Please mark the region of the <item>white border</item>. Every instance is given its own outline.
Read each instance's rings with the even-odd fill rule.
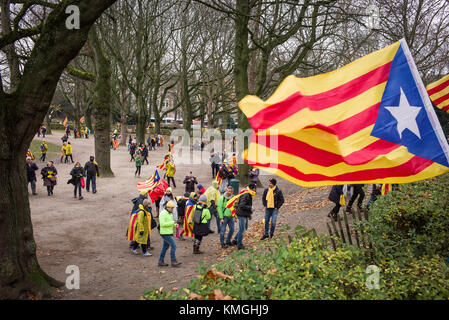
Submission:
[[[436,134],[437,137],[448,162],[449,162],[449,145],[440,124],[428,94],[423,83],[416,66],[406,41],[404,38],[399,40],[402,47],[416,84],[427,114]]]

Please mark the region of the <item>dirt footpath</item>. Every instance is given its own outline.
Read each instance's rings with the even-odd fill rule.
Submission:
[[[201,249],[206,253],[199,255],[192,255],[192,240],[181,241],[177,240],[177,260],[183,264],[178,268],[156,266],[162,245],[162,240],[156,228],[151,235],[152,257],[135,256],[130,252],[129,243],[124,239],[128,221],[128,214],[132,207],[130,200],[138,195],[136,185],[138,181],[143,181],[153,173],[156,165],[160,164],[168,149],[167,144],[155,151],[150,151],[149,165],[142,165],[142,178],[134,178],[135,162],[129,162],[130,156],[125,146],[111,152],[111,164],[115,178],[97,178],[97,194],[88,193],[83,189],[83,200],[74,199],[73,185],[65,183],[70,179],[69,173],[73,165],[60,163],[59,159],[54,159],[59,179],[52,196],[47,196],[46,188],[42,186],[42,180],[38,180],[37,187],[38,196],[30,196],[31,213],[39,261],[43,270],[62,282],[67,279],[66,268],[70,265],[79,266],[81,282],[79,290],[62,290],[61,299],[138,299],[146,289],[155,286],[169,289],[186,285],[196,274],[196,267],[199,260],[213,264],[216,260],[216,253],[219,246],[219,237],[216,232],[204,238]],[[212,180],[210,164],[197,165],[177,165],[175,196],[182,195],[185,189],[182,181],[190,170],[207,189]],[[278,221],[295,225],[301,222],[320,231],[320,226],[326,218],[325,212],[327,207],[310,214],[304,211],[298,218],[284,212],[282,208]],[[77,139],[69,138],[73,148],[73,157],[83,165],[94,152],[94,139]],[[304,189],[277,177],[279,186],[287,196]],[[259,188],[254,202],[256,211],[255,217],[249,222],[261,220],[263,216],[261,197],[263,189]],[[45,139],[49,142],[61,145],[62,132],[56,132]],[[272,176],[261,174],[260,178],[264,187]],[[169,251],[164,261],[170,262]],[[216,223],[212,221],[212,229],[216,231]],[[45,165],[37,160],[40,169]]]

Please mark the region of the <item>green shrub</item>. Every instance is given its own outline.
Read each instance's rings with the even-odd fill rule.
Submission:
[[[449,201],[448,197],[449,183],[449,173],[438,178],[401,185],[399,189],[379,198],[373,205],[367,226],[376,255],[392,258],[402,255],[406,250],[417,256],[426,255],[432,256],[436,254],[447,258],[449,254]]]
[[[193,279],[187,287],[173,291],[164,291],[160,289],[147,290],[141,299],[186,299],[198,297],[205,299],[216,298],[213,291],[219,289],[221,294],[236,299],[262,300],[267,299],[412,299],[449,299],[449,267],[445,261],[449,254],[449,203],[447,197],[449,186],[449,174],[437,178],[403,185],[397,190],[379,198],[372,207],[369,220],[356,227],[364,230],[371,241],[372,248],[359,248],[355,246],[340,244],[335,252],[330,245],[328,236],[317,236],[312,232],[307,232],[302,226],[297,226],[293,238],[285,234],[269,242],[263,242],[245,252],[235,252],[213,267],[200,264],[199,269],[200,277]],[[369,265],[376,265],[379,269],[379,289],[370,289],[366,283],[368,275],[366,270]],[[216,277],[220,272],[231,277]]]

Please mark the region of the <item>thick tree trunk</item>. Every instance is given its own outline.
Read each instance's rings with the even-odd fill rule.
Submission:
[[[66,17],[65,8],[68,2],[64,1],[57,5],[47,17],[40,36],[35,40],[33,49],[23,68],[23,73],[16,91],[6,94],[0,89],[0,205],[0,299],[30,298],[36,296],[40,298],[53,293],[51,286],[59,286],[63,284],[56,281],[43,272],[38,263],[29,206],[25,169],[24,155],[39,127],[42,123],[48,110],[60,76],[66,66],[77,54],[86,41],[88,32],[95,21],[115,0],[80,0],[76,2],[82,14],[81,28],[77,30],[68,30],[65,25]],[[48,124],[47,134],[50,128]]]
[[[91,41],[94,51],[94,55],[96,67],[96,72],[95,89],[93,107],[93,114],[95,122],[95,157],[99,167],[100,174],[104,177],[113,177],[114,175],[111,169],[110,162],[110,154],[111,110],[111,76],[112,78],[110,62],[105,56],[100,43],[97,37],[95,29],[91,30]]]
[[[235,91],[235,95],[238,103],[245,95],[249,94],[248,81],[248,69],[249,59],[248,36],[248,26],[250,11],[249,0],[237,0],[236,7],[238,14],[235,18],[235,27],[234,68]],[[246,185],[249,181],[249,177],[248,173],[251,167],[248,163],[242,163],[238,165],[238,175],[241,185]],[[245,131],[251,127],[246,116],[239,110],[239,128]],[[246,139],[244,141],[244,149],[248,149],[248,143]],[[237,156],[241,157],[244,156],[240,154]]]
[[[2,179],[0,186],[0,238],[0,299],[28,299],[36,294],[39,298],[46,297],[52,294],[51,286],[62,286],[63,284],[46,275],[41,269],[38,263],[29,206],[24,156],[25,148],[15,149],[17,144],[9,139],[6,131],[2,129],[0,145],[1,154],[0,175]],[[10,146],[15,146],[9,150],[14,150],[13,154],[6,152]],[[2,128],[6,129],[8,125],[3,124]]]

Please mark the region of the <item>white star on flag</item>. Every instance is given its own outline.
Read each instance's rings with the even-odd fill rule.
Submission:
[[[410,105],[404,92],[401,87],[399,92],[401,92],[399,105],[395,106],[385,107],[397,121],[397,129],[400,137],[402,140],[402,133],[405,129],[409,129],[413,133],[420,139],[421,139],[419,128],[417,124],[416,118],[422,107],[410,106]]]

